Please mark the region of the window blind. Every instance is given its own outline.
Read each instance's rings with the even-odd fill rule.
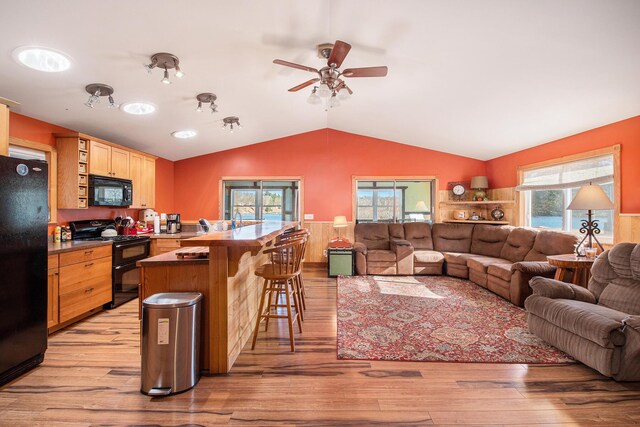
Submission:
[[[592,157],[571,162],[563,163],[546,167],[528,170],[523,173],[523,180],[521,184],[516,187],[516,191],[539,190],[550,190],[572,188],[590,184],[601,184],[613,181],[614,174],[613,161],[613,155],[603,155],[605,156]]]
[[[9,157],[18,158],[26,160],[37,160],[46,161],[46,157],[45,152],[29,148],[18,146],[13,145],[9,145]]]

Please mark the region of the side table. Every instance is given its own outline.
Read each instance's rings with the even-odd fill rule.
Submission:
[[[568,272],[572,272],[571,283],[581,286],[586,288],[589,281],[591,268],[596,258],[578,257],[572,254],[565,254],[559,255],[548,256],[547,259],[550,265],[557,267],[554,279],[567,282],[565,279]]]

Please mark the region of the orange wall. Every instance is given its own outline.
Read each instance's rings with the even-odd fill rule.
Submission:
[[[486,162],[487,174],[490,186],[494,188],[512,187],[517,185],[517,167],[521,166],[619,144],[621,148],[621,213],[640,213],[640,115],[632,118],[611,124],[517,152],[490,160]]]
[[[71,130],[15,113],[10,113],[9,134],[13,137],[51,145],[55,147],[56,143],[53,133],[71,132]],[[173,207],[173,162],[159,157],[156,161],[156,210],[170,211]],[[130,215],[137,219],[137,209],[118,209],[95,207],[90,207],[86,209],[57,209],[58,224],[66,224],[70,221],[92,219],[111,219],[118,215],[124,216]],[[162,192],[163,188],[171,188],[170,192]]]
[[[313,213],[315,221],[331,221],[336,214],[351,217],[352,195],[352,176],[439,176],[441,189],[446,189],[449,181],[469,180],[473,175],[482,175],[486,172],[484,162],[474,159],[329,129],[323,129],[230,150],[178,161],[174,165],[174,208],[185,219],[193,220],[202,217],[217,219],[219,215],[219,179],[224,176],[302,176],[304,181],[304,213]]]

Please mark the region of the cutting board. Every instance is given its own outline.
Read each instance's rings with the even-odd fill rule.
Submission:
[[[176,251],[176,255],[179,259],[188,258],[208,258],[209,254],[209,247],[191,247],[189,248],[181,249]]]

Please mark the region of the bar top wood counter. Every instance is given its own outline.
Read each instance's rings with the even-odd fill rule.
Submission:
[[[201,260],[196,262],[177,259],[175,251],[138,262],[142,269],[141,299],[159,292],[184,292],[191,291],[203,293],[202,320],[201,369],[211,374],[228,372],[245,344],[251,336],[257,315],[262,283],[254,273],[256,268],[269,261],[263,250],[270,246],[277,236],[299,224],[295,221],[268,221],[263,223],[248,225],[231,230],[210,233],[180,241],[183,247],[209,247],[209,258],[204,265]]]

